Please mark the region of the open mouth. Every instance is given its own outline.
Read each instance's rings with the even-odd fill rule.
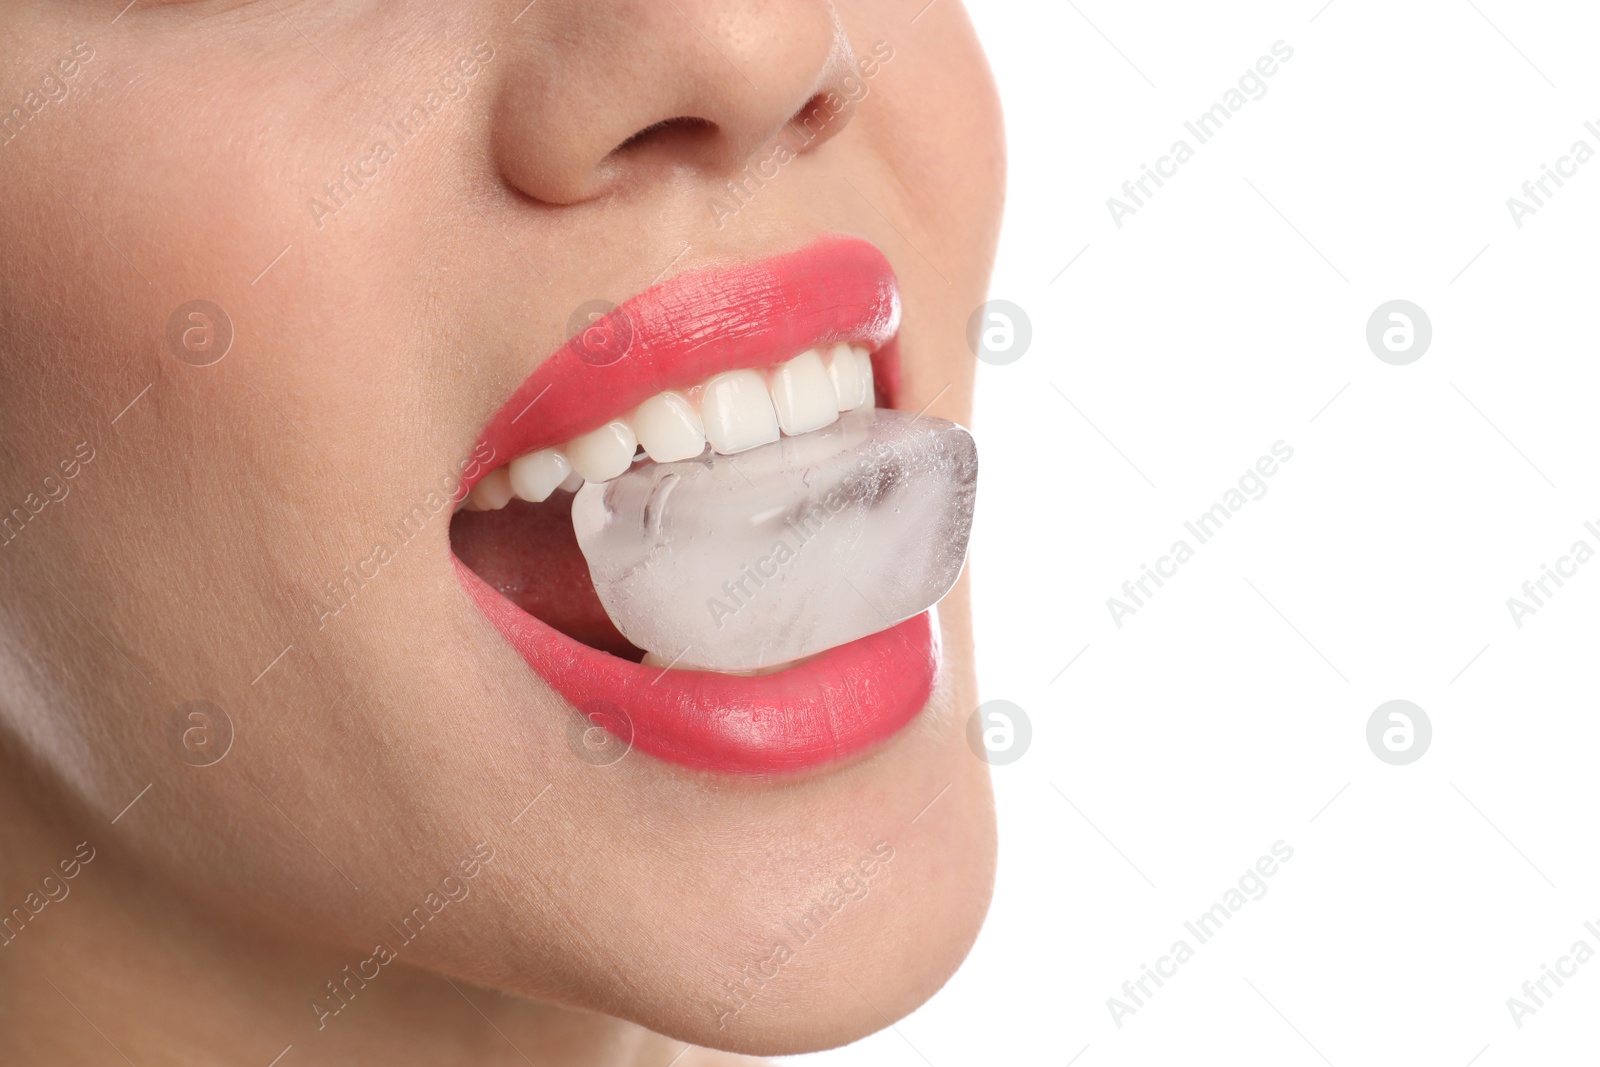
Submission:
[[[655,545],[653,600],[638,610],[641,563],[626,559],[605,567],[598,515],[620,512],[636,499],[643,526],[660,530],[668,500],[690,523],[698,500],[747,497],[715,491],[735,475],[760,488],[736,463],[786,474],[803,495],[829,461],[839,470],[864,447],[874,419],[908,419],[875,411],[894,407],[898,385],[899,294],[892,271],[878,249],[860,240],[828,238],[792,254],[677,276],[602,314],[536,369],[491,421],[474,454],[491,457],[469,482],[450,531],[458,576],[478,606],[533,670],[589,720],[635,748],[680,764],[729,772],[769,773],[807,769],[860,753],[890,736],[916,716],[930,698],[938,671],[938,647],[930,614],[919,601],[914,615],[873,606],[877,620],[831,640],[826,626],[792,657],[743,646],[710,647],[726,627],[712,596],[710,634],[679,647],[659,621],[706,610],[675,571],[687,566]],[[725,612],[749,630],[781,608],[782,598],[759,602],[763,580],[747,566],[723,583]],[[927,524],[894,478],[878,477],[864,495],[905,523]],[[939,564],[953,582],[965,553],[965,522],[956,537],[938,539]],[[823,547],[808,556],[809,584],[830,596]],[[839,602],[838,614],[812,607],[812,616],[860,617],[861,605]],[[977,462],[958,447],[954,466],[969,483]],[[751,527],[751,515],[728,520],[730,538]],[[702,541],[721,536],[703,521]],[[834,490],[835,513],[850,494]]]

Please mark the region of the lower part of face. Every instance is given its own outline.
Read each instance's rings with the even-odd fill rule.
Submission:
[[[755,262],[842,235],[875,244],[899,280],[897,408],[964,421],[973,377],[965,322],[984,297],[1002,186],[999,112],[983,60],[960,8],[940,3],[911,20],[903,4],[567,2],[138,3],[41,1],[8,16],[0,77],[0,444],[7,472],[0,568],[0,726],[69,812],[155,879],[207,900],[228,926],[368,955],[449,877],[471,892],[441,915],[449,930],[406,947],[407,963],[514,993],[614,1014],[699,1044],[764,1051],[824,1048],[881,1027],[930,996],[966,954],[987,905],[995,849],[986,769],[965,738],[976,699],[964,584],[939,605],[940,668],[926,707],[885,741],[801,773],[724,772],[634,751],[614,763],[588,755],[585,720],[485,618],[454,571],[450,512],[397,536],[402,517],[459,476],[490,420],[596,300],[609,305],[687,271]],[[772,148],[798,111],[831,95],[834,127],[779,164]],[[108,829],[106,821],[147,783],[141,805]]]

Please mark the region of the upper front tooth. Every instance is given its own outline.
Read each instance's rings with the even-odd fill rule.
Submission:
[[[780,425],[784,433],[791,436],[805,433],[829,425],[839,417],[838,404],[836,392],[817,350],[808,350],[773,370],[770,381],[771,398]]]
[[[867,349],[857,346],[852,346],[851,350],[855,357],[858,367],[858,374],[862,383],[862,394],[861,403],[869,407],[875,405],[875,394],[873,370],[870,355]]]
[[[572,440],[565,450],[574,473],[589,482],[603,482],[619,476],[631,465],[637,446],[636,434],[626,420],[616,419],[597,429]]]
[[[704,450],[706,440],[700,416],[689,399],[674,390],[652,396],[635,410],[632,421],[639,443],[651,459],[657,462],[669,462],[694,458]]]
[[[839,413],[875,403],[870,352],[864,347],[838,342],[825,351],[811,348],[767,371],[744,369],[717,374],[690,391],[669,390],[648,398],[631,413],[564,444],[520,457],[482,480],[462,504],[469,510],[499,509],[514,495],[536,503],[547,499],[556,487],[574,492],[585,482],[606,482],[629,470],[639,448],[654,462],[672,462],[699,457],[707,443],[719,454],[732,454],[832,425]]]
[[[706,438],[715,451],[722,454],[732,454],[778,440],[780,435],[778,422],[765,380],[759,371],[745,369],[718,374],[706,383],[701,402],[701,414]]]
[[[831,347],[828,354],[827,369],[837,395],[837,408],[841,411],[848,411],[860,406],[863,394],[859,362],[849,344],[839,343]]]
[[[542,502],[572,473],[572,467],[566,456],[559,449],[544,449],[516,458],[509,466],[510,481],[513,489],[518,497],[531,502]]]

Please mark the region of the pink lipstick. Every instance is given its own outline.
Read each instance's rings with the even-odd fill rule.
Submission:
[[[938,644],[929,612],[772,673],[750,676],[652,666],[636,662],[614,629],[575,590],[574,567],[551,561],[555,545],[525,544],[516,531],[549,527],[514,515],[494,519],[462,514],[463,537],[455,537],[457,576],[480,610],[532,669],[584,717],[652,756],[690,767],[736,774],[773,774],[813,769],[857,755],[886,740],[919,713],[931,695],[938,672]],[[720,372],[774,366],[807,349],[843,342],[869,349],[878,403],[893,407],[899,384],[897,333],[901,308],[896,278],[880,251],[862,240],[829,237],[794,252],[759,261],[686,272],[638,294],[596,320],[537,367],[488,424],[478,444],[507,459],[543,449],[594,430],[663,390],[683,388]],[[557,591],[536,589],[531,575],[566,574]],[[574,621],[587,612],[591,625]]]

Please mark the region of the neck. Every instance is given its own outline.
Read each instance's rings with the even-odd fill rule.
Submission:
[[[610,1017],[514,998],[394,963],[372,982],[346,981],[339,1012],[318,1018],[306,996],[319,977],[342,978],[348,959],[331,952],[243,929],[215,916],[227,903],[187,899],[181,886],[154,883],[138,863],[118,854],[108,832],[89,833],[25,798],[43,795],[18,779],[13,762],[0,760],[0,915],[0,1063],[236,1063],[298,1067],[341,1064],[411,1064],[456,1063],[585,1067],[597,1064],[683,1067],[714,1062],[680,1043]]]

